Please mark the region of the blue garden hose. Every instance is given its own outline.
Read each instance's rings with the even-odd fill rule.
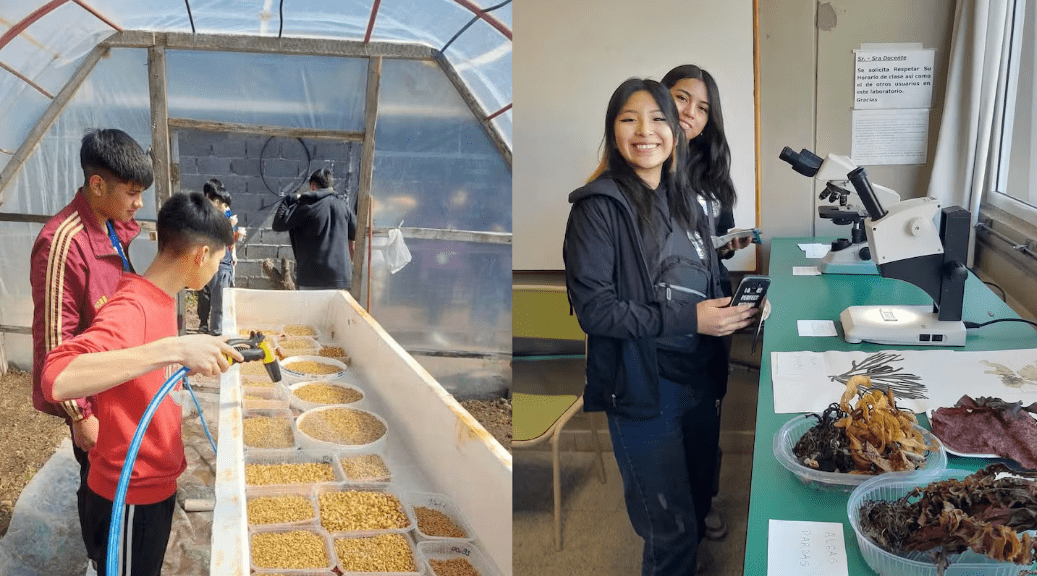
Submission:
[[[113,503],[108,542],[106,569],[106,575],[113,576],[118,573],[119,557],[118,550],[123,526],[122,513],[132,471],[144,434],[159,405],[181,378],[185,386],[190,393],[198,410],[203,427],[212,447],[216,452],[216,444],[207,426],[198,400],[186,378],[188,368],[182,367],[169,378],[163,385],[147,407],[137,427],[129,446],[117,486]],[[116,521],[116,510],[119,514],[119,520]]]

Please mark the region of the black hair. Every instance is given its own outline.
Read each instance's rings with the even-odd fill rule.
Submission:
[[[180,255],[199,245],[207,245],[213,250],[233,244],[234,238],[230,220],[201,193],[196,192],[174,194],[161,206],[157,218],[158,248],[160,252],[172,250],[175,255]]]
[[[719,90],[712,75],[696,65],[688,64],[674,67],[663,77],[662,84],[671,89],[678,81],[689,78],[702,80],[706,88],[709,105],[708,120],[701,134],[689,141],[688,178],[693,189],[706,197],[719,201],[722,207],[729,208],[733,207],[736,201],[736,192],[730,176],[730,150],[725,133]]]
[[[321,189],[328,189],[333,188],[334,180],[331,170],[325,167],[315,171],[311,175],[309,179],[309,184],[316,184]]]
[[[89,130],[81,140],[80,161],[84,174],[84,181],[88,182],[91,176],[96,174],[106,179],[114,178],[124,182],[136,183],[145,188],[150,187],[154,179],[152,158],[144,152],[138,143],[124,131],[113,128]]]
[[[232,203],[231,196],[219,179],[215,178],[210,178],[203,186],[203,191],[205,195],[210,201],[217,200],[225,204],[230,207]]]
[[[626,102],[637,92],[646,91],[655,101],[662,112],[673,134],[674,151],[663,164],[661,182],[667,185],[669,213],[689,230],[694,230],[698,224],[696,213],[691,204],[694,200],[694,192],[688,183],[686,166],[687,148],[679,122],[679,115],[672,97],[667,89],[660,83],[650,79],[630,78],[622,83],[611,96],[606,113],[602,167],[618,186],[637,211],[639,227],[643,233],[651,221],[651,208],[654,194],[620,154],[615,135],[616,120]]]

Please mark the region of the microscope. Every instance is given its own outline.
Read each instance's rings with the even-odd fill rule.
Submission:
[[[831,220],[835,225],[851,225],[850,238],[840,238],[832,242],[830,250],[817,266],[822,274],[878,274],[878,269],[872,258],[866,239],[863,222],[867,216],[867,212],[850,189],[847,174],[857,167],[848,157],[831,154],[822,159],[805,148],[798,153],[786,146],[779,155],[780,159],[789,163],[796,172],[826,183],[826,188],[819,194],[819,200],[828,201],[831,205],[818,207],[819,218]],[[901,201],[899,194],[883,186],[873,186],[876,195],[883,204],[892,205]]]
[[[927,197],[898,201],[885,208],[876,187],[871,184],[863,167],[853,167],[845,176],[862,202],[867,215],[861,221],[870,255],[882,277],[906,281],[922,289],[933,299],[933,305],[913,306],[896,305],[850,306],[839,314],[845,340],[851,343],[867,342],[892,345],[951,346],[964,346],[966,337],[965,326],[962,320],[963,298],[968,271],[965,265],[971,224],[969,211],[957,206],[942,208],[936,199]],[[821,159],[806,150],[797,155],[786,147],[781,158],[787,161],[787,152],[810,163]],[[819,174],[808,166],[806,171],[796,170],[806,175]],[[940,215],[938,230],[935,220]]]

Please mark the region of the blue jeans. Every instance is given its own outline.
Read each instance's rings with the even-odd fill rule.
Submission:
[[[698,544],[704,534],[704,518],[709,511],[717,465],[717,449],[719,442],[719,401],[709,392],[660,379],[660,416],[645,420],[630,419],[610,412],[608,418],[614,452],[624,484],[624,493],[628,514],[635,531],[644,539],[642,576],[670,576],[695,574]]]
[[[211,308],[209,319],[209,333],[213,335],[221,335],[223,331],[223,305],[224,287],[234,287],[234,273],[233,269],[221,265],[216,273],[207,285],[210,290]]]

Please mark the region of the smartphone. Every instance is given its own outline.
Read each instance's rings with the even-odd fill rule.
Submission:
[[[740,282],[734,292],[729,306],[733,306],[743,304],[752,304],[754,308],[759,308],[762,304],[771,280],[769,277],[760,275],[746,275]]]

